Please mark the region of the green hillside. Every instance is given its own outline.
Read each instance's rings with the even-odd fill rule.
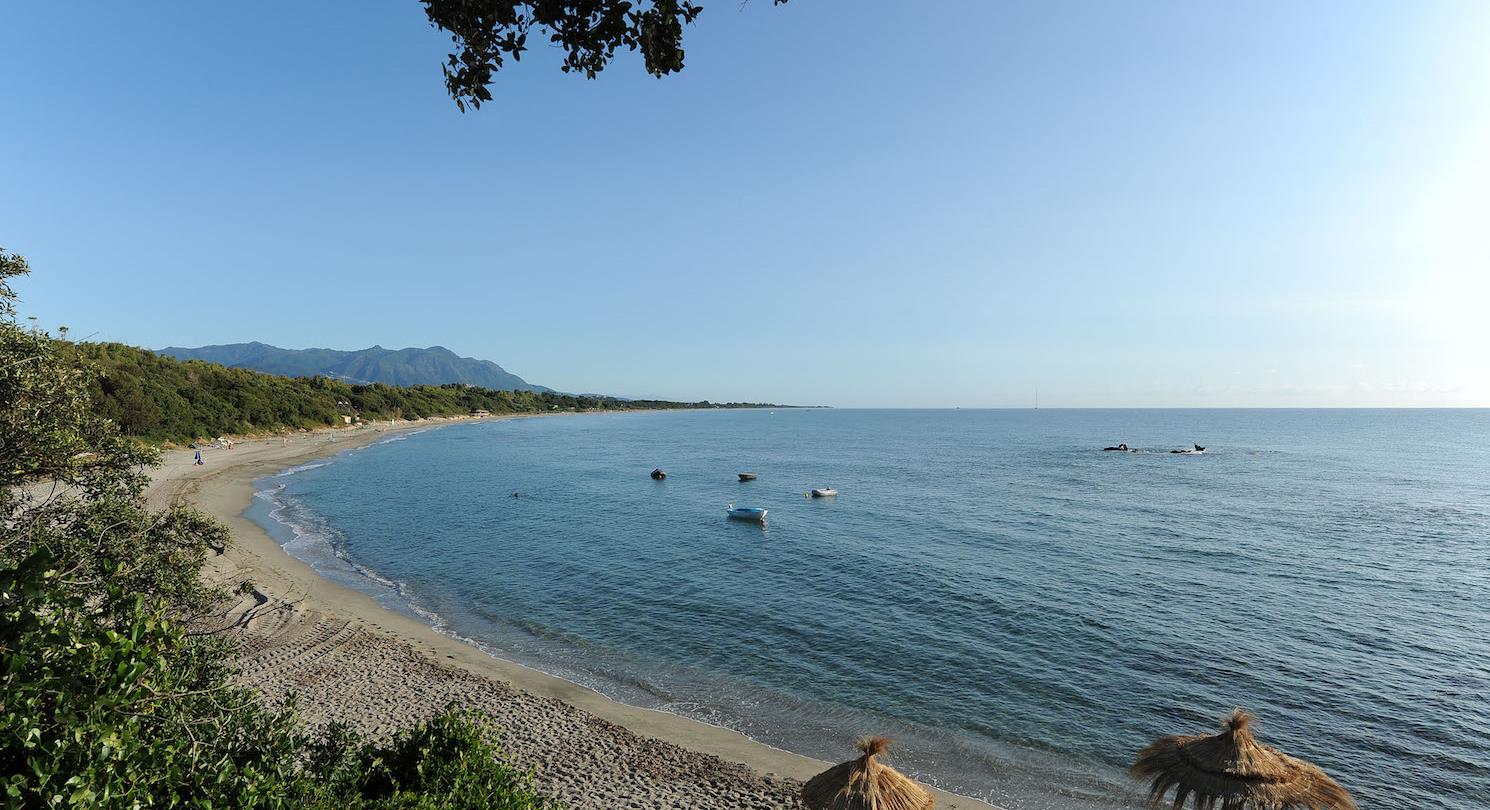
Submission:
[[[400,387],[381,384],[357,385],[323,377],[297,378],[283,377],[196,360],[181,361],[143,349],[116,343],[68,343],[63,346],[76,360],[98,371],[90,387],[99,414],[116,422],[125,433],[156,442],[184,442],[226,434],[245,434],[343,424],[345,415],[364,420],[410,419],[467,414],[481,408],[494,414],[539,413],[560,411],[664,409],[761,406],[741,403],[713,404],[706,401],[689,403],[566,395],[547,392],[495,390],[457,384]]]
[[[386,349],[379,346],[353,351],[325,349],[285,349],[257,342],[191,348],[167,347],[157,353],[183,360],[202,360],[228,366],[293,377],[328,377],[355,384],[382,383],[401,386],[460,383],[498,390],[550,391],[546,387],[531,384],[490,361],[460,356],[443,347]]]

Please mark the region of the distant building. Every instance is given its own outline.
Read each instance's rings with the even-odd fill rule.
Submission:
[[[474,417],[485,417],[491,415],[489,411],[484,409],[475,409],[470,412],[470,415]]]

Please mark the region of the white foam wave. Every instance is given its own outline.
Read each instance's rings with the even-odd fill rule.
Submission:
[[[288,468],[274,475],[273,477],[283,477],[292,475],[309,470],[327,466],[333,462],[329,460],[312,462]]]
[[[353,559],[348,552],[344,536],[313,511],[285,493],[286,483],[277,483],[273,487],[256,491],[255,496],[264,499],[271,505],[268,516],[288,530],[291,538],[281,545],[292,556],[306,563],[323,576],[340,576],[343,580],[364,581],[363,589],[375,597],[392,597],[396,604],[423,619],[438,632],[476,646],[476,641],[452,632],[445,617],[420,603],[408,582],[391,578]]]
[[[423,428],[419,429],[403,432],[384,438],[374,444],[385,444],[405,440],[410,437],[416,435],[429,431],[432,428]]]
[[[284,493],[287,484],[279,483],[272,489],[259,490],[255,494],[272,504],[268,516],[290,531],[290,539],[282,544],[286,550],[314,567],[319,567],[317,558],[327,553],[338,556],[331,534],[333,530],[316,516]],[[322,552],[313,556],[307,552]],[[274,476],[279,478],[290,471]]]

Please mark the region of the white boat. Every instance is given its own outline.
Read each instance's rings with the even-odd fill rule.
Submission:
[[[727,516],[732,519],[752,521],[760,522],[764,522],[767,514],[767,509],[758,507],[735,507],[732,503],[727,506]]]
[[[810,495],[815,498],[830,497],[838,495],[838,491],[836,489],[828,488],[815,488],[810,490]]]

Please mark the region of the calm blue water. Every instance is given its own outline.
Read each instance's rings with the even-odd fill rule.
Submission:
[[[467,424],[400,438],[262,482],[254,516],[320,569],[497,653],[586,684],[616,698],[725,725],[787,749],[835,761],[848,757],[852,739],[869,731],[897,737],[893,763],[929,781],[1012,808],[1122,807],[1139,794],[1121,770],[1153,735],[1210,730],[1235,705],[1254,710],[1263,739],[1321,764],[1371,808],[1470,810],[1490,806],[1490,411],[803,411],[781,410],[594,415]],[[1100,453],[1119,440],[1138,447],[1209,446],[1202,456]],[[770,508],[768,528],[725,520],[728,502]],[[835,500],[806,500],[804,490],[828,484],[842,491]],[[737,471],[759,472],[758,482],[738,484]],[[647,478],[654,465],[670,472],[665,483]]]

